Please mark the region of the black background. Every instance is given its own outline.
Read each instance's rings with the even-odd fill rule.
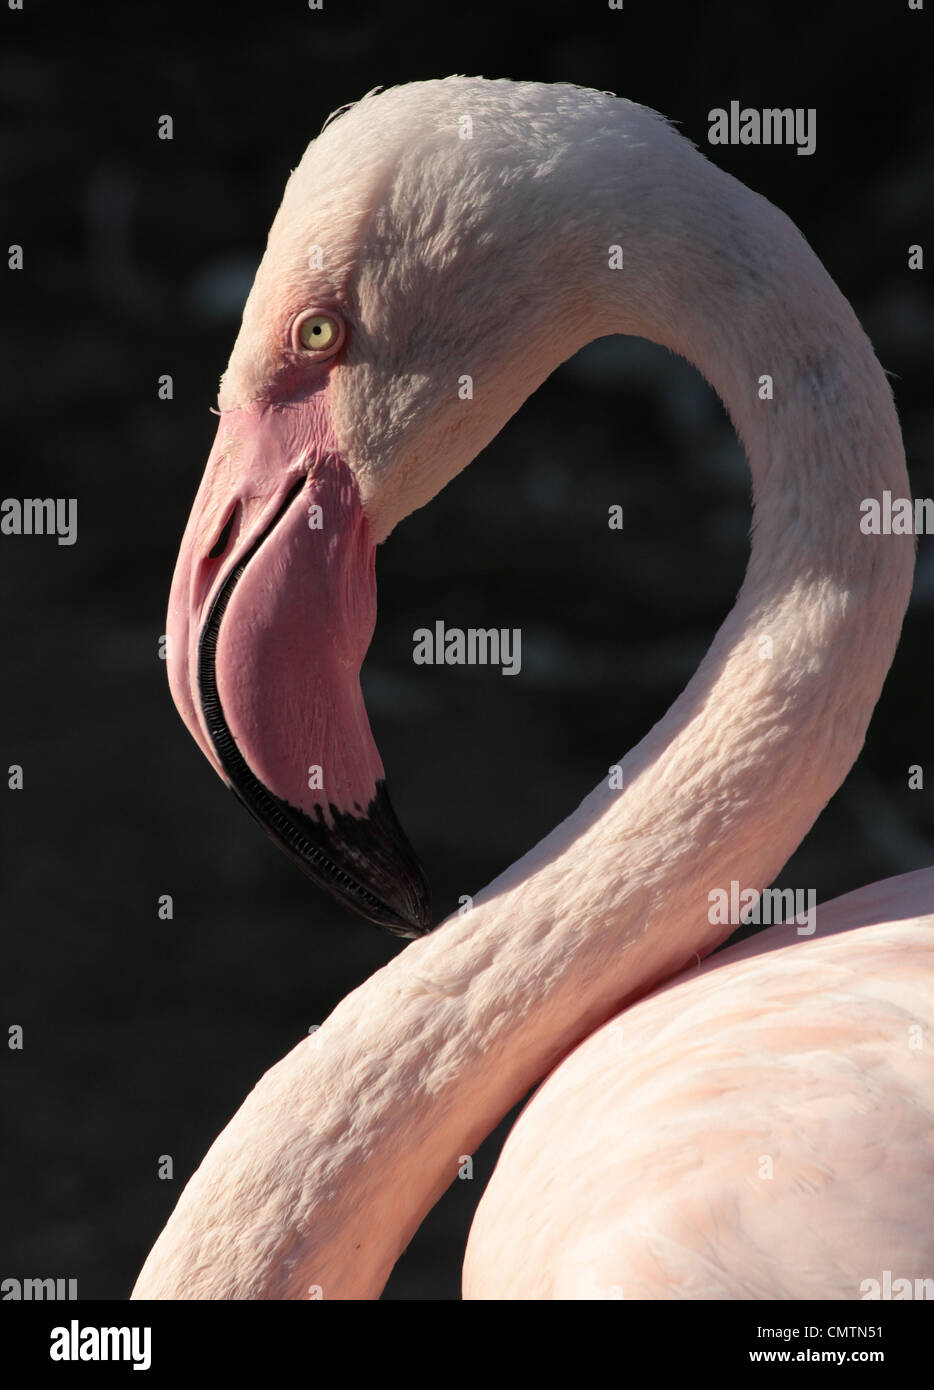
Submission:
[[[26,0],[23,12],[0,10],[2,245],[23,244],[26,268],[2,274],[2,495],[77,497],[79,541],[69,549],[46,537],[0,537],[3,673],[0,766],[24,765],[25,790],[2,792],[3,1026],[23,1025],[25,1049],[2,1052],[0,1277],[77,1277],[81,1298],[124,1297],[188,1175],[255,1080],[400,945],[333,906],[280,855],[225,791],[174,713],[157,649],[176,549],[213,436],[215,387],[287,176],[330,111],[377,86],[455,72],[594,85],[656,107],[726,168],[789,212],[854,305],[894,383],[916,495],[933,495],[929,272],[907,270],[908,244],[930,242],[933,136],[929,15],[899,1],[798,6],[780,3],[507,4],[304,3],[70,5]],[[735,597],[747,556],[748,480],[741,453],[712,394],[693,371],[654,346],[611,339],[560,369],[467,473],[396,531],[379,554],[380,617],[363,684],[397,809],[431,877],[439,914],[449,911],[562,819],[671,703]],[[931,794],[907,789],[907,768],[932,754],[925,685],[934,614],[934,554],[924,539],[906,632],[859,764],[779,881],[831,895],[934,861]],[[477,1153],[474,1182],[456,1182],[398,1264],[387,1298],[457,1298],[464,1236],[503,1133]],[[507,680],[491,668],[413,667],[412,630],[440,616],[451,626],[522,627],[523,673]],[[817,152],[707,146],[707,111],[730,103],[817,108]],[[625,506],[624,535],[606,531],[606,507]],[[157,140],[157,118],[172,114],[175,140]],[[157,400],[160,374],[173,374],[175,399]],[[161,1154],[174,1157],[175,1181],[157,1180]],[[173,895],[175,919],[159,921],[157,898]]]

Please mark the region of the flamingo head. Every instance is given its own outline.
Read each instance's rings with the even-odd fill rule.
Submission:
[[[520,234],[510,203],[535,197],[537,170],[515,171],[504,186],[517,124],[526,119],[514,85],[450,78],[372,95],[326,126],[290,179],[244,312],[242,327],[220,387],[218,432],[181,546],[171,592],[168,631],[169,678],[175,702],[203,752],[251,813],[308,874],[343,903],[402,936],[420,935],[432,925],[426,879],[393,813],[361,694],[359,673],[375,624],[375,548],[399,519],[429,499],[489,441],[526,395],[587,337],[585,313],[557,296],[554,225],[545,204],[531,221],[544,235]],[[462,140],[463,115],[486,112],[479,130]],[[555,159],[543,130],[543,159]]]

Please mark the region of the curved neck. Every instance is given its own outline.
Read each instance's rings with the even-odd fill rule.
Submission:
[[[900,437],[888,384],[850,309],[788,219],[685,147],[642,182],[629,165],[639,215],[594,216],[594,244],[623,243],[624,268],[613,281],[602,265],[585,287],[588,337],[618,330],[650,337],[685,355],[703,371],[724,399],[751,459],[755,508],[752,553],[743,589],[699,669],[671,710],[622,762],[623,790],[600,785],[571,817],[479,895],[471,911],[411,946],[341,1003],[324,1025],[264,1077],[207,1155],[143,1268],[136,1297],[375,1297],[425,1214],[455,1177],[462,1161],[515,1103],[580,1039],[615,1011],[719,944],[734,928],[708,922],[710,890],[763,887],[774,877],[854,762],[894,650],[912,579],[912,538],[862,536],[859,503],[886,490],[909,495]],[[760,377],[773,377],[773,399],[760,399]]]

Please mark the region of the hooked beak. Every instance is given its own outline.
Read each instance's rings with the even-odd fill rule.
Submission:
[[[313,880],[346,906],[399,935],[413,938],[431,929],[430,898],[425,876],[392,810],[360,689],[359,673],[376,621],[375,553],[354,477],[332,444],[323,408],[312,398],[300,404],[237,409],[221,414],[216,440],[183,539],[170,595],[167,656],[170,688],[182,717],[211,763],[258,822]]]

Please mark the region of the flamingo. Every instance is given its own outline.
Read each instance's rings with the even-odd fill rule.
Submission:
[[[932,1073],[934,874],[930,869],[872,885],[820,907],[811,933],[783,923],[706,960],[736,927],[710,911],[712,892],[769,885],[854,763],[896,646],[913,576],[913,537],[861,533],[860,501],[909,494],[902,444],[889,385],[853,312],[795,226],[775,207],[709,162],[652,110],[578,87],[452,77],[374,92],[327,123],[289,180],[222,384],[218,434],[181,548],[169,607],[170,677],[176,704],[207,756],[261,824],[315,880],[353,909],[412,940],[261,1079],[192,1176],[140,1273],[134,1298],[375,1299],[416,1229],[479,1142],[534,1085],[475,1214],[464,1263],[465,1298],[862,1298],[872,1278],[922,1279],[934,1268],[934,1077]],[[638,333],[695,363],[724,401],[749,457],[755,502],[751,552],[743,587],[699,668],[671,709],[564,822],[433,933],[426,883],[390,806],[357,681],[375,617],[374,547],[464,467],[559,363],[597,335]]]

